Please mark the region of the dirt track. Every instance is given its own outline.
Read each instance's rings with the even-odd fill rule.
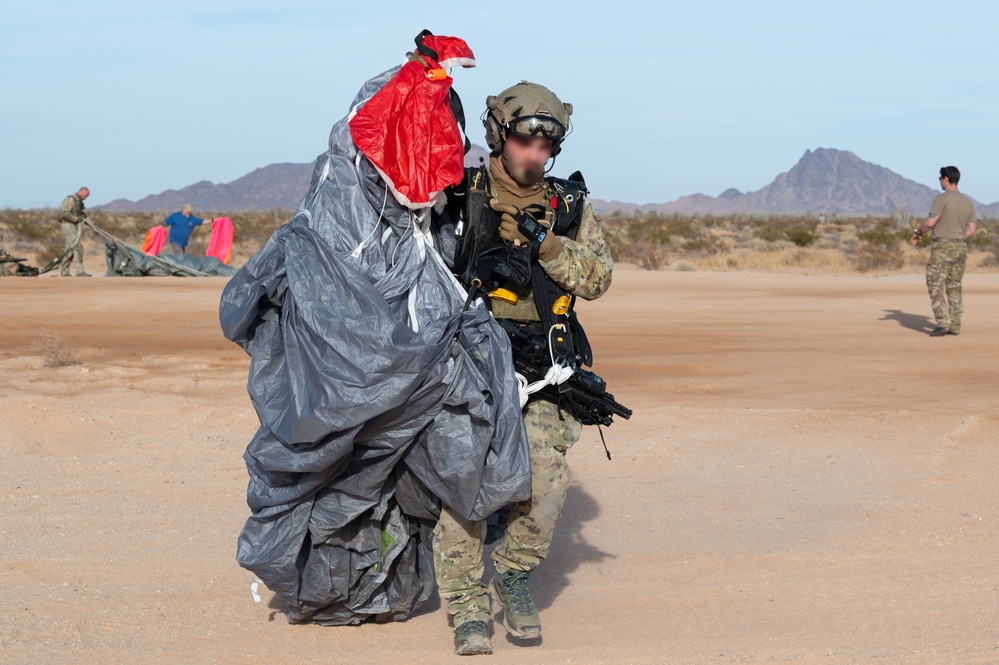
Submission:
[[[531,580],[544,622],[544,643],[524,649],[497,628],[493,654],[477,663],[999,663],[999,507],[996,397],[999,393],[999,275],[967,275],[965,329],[960,337],[929,338],[929,303],[920,276],[873,277],[619,271],[605,299],[579,307],[597,355],[596,370],[636,416],[605,431],[615,460],[605,460],[595,429],[569,453],[575,479],[550,559]],[[404,623],[344,628],[287,625],[280,610],[250,599],[251,575],[235,564],[235,539],[247,514],[242,451],[257,423],[245,391],[247,358],[219,333],[216,310],[224,279],[8,279],[0,285],[0,663],[438,663],[451,660],[451,631],[439,606]],[[80,364],[46,368],[45,359],[61,355]]]

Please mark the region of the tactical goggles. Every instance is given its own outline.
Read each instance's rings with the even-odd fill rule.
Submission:
[[[546,139],[554,141],[560,141],[566,137],[566,129],[561,123],[553,118],[545,116],[530,116],[512,120],[506,126],[507,133],[525,136],[541,136]]]

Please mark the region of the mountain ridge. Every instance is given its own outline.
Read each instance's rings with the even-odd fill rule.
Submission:
[[[792,169],[777,175],[772,182],[755,191],[745,193],[731,187],[715,197],[700,193],[690,194],[665,203],[641,204],[590,198],[598,213],[620,212],[626,214],[658,212],[689,214],[787,214],[890,215],[901,208],[917,216],[927,213],[937,192],[929,187],[903,177],[884,167],[861,159],[852,152],[829,148],[807,149]],[[216,184],[209,181],[201,181],[177,190],[172,189],[134,201],[118,199],[96,207],[110,211],[172,211],[189,202],[196,210],[236,212],[279,208],[296,209],[308,188],[312,176],[313,164],[278,163],[259,168],[229,183]],[[474,145],[465,159],[466,166],[478,166],[480,158],[488,158],[486,149]],[[999,203],[985,204],[975,201],[977,213],[987,216],[999,216]]]

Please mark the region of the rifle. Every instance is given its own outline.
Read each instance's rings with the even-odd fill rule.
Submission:
[[[34,276],[39,274],[38,269],[25,264],[26,259],[13,257],[8,250],[0,249],[0,276],[6,276],[9,274],[6,264],[11,263],[15,264],[15,274],[19,276]]]
[[[564,405],[568,411],[584,425],[596,425],[611,426],[615,415],[628,420],[634,412],[616,401],[613,395],[607,392],[605,381],[594,373],[578,367],[571,377],[562,384],[544,386],[537,394],[546,398],[560,406]],[[516,369],[530,382],[538,381],[544,378],[547,370],[543,370],[515,359]]]
[[[596,425],[611,426],[615,415],[628,420],[634,412],[616,401],[613,395],[607,392],[605,381],[594,373],[577,366],[569,379],[558,385],[546,385],[536,393],[563,408],[585,425]],[[538,326],[521,326],[503,319],[500,324],[507,332],[511,341],[515,368],[530,384],[544,379],[551,365],[551,358],[544,332],[538,332]]]

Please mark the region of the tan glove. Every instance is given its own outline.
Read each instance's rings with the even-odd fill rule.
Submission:
[[[520,222],[526,214],[523,210],[509,204],[503,204],[494,199],[490,202],[492,209],[500,214],[500,226],[499,231],[501,238],[512,242],[517,247],[531,242],[520,230]],[[550,261],[558,257],[564,248],[561,241],[554,233],[548,232],[545,236],[538,248],[538,257],[543,261]],[[534,220],[539,224],[548,228],[548,223],[542,220]]]
[[[500,214],[500,222],[499,235],[505,240],[513,242],[514,246],[519,246],[529,243],[529,239],[520,232],[518,220],[524,214],[522,210],[513,205],[501,203],[494,199],[491,202],[491,208],[495,211]]]

